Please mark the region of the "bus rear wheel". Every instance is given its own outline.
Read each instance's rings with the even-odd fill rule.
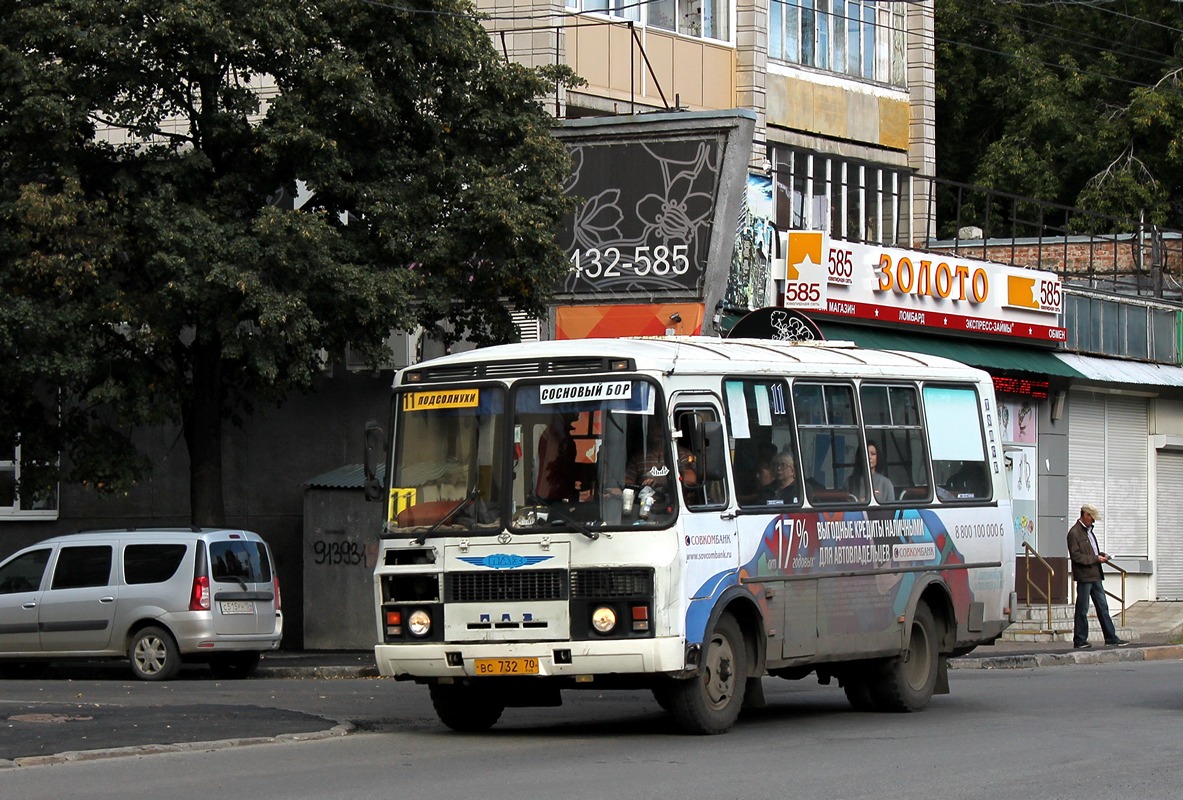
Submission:
[[[677,682],[672,692],[670,709],[681,728],[688,733],[707,735],[723,733],[735,723],[743,704],[748,675],[747,652],[743,635],[738,622],[728,613],[720,617],[704,646],[700,671],[694,678]]]
[[[460,732],[480,732],[490,729],[499,719],[504,709],[504,705],[494,699],[493,695],[486,690],[460,684],[432,684],[429,689],[432,704],[440,721],[450,729]]]
[[[842,688],[852,708],[857,711],[875,711],[875,702],[872,682],[862,675],[858,677],[848,676],[842,680]]]
[[[910,630],[907,653],[889,660],[883,667],[879,678],[873,685],[875,707],[883,711],[906,712],[917,711],[926,706],[934,693],[939,673],[939,640],[937,626],[930,608],[922,602],[916,609]]]

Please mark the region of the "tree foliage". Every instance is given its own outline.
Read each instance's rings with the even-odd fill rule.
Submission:
[[[310,386],[321,366],[320,352],[351,351],[377,365],[388,331],[441,322],[479,343],[510,340],[515,333],[506,306],[538,314],[566,265],[554,235],[567,203],[560,189],[570,165],[537,98],[553,87],[544,75],[500,59],[467,0],[419,0],[391,3],[338,0],[0,0],[0,264],[0,441],[21,441],[27,494],[57,479],[52,453],[62,453],[66,476],[113,492],[136,480],[147,466],[129,440],[134,427],[171,421],[181,426],[189,449],[194,522],[218,522],[223,514],[220,484],[222,421]],[[296,210],[289,200],[312,196]]]
[[[1145,214],[1148,221],[1183,228],[1183,94],[1179,80],[1183,66],[1183,3],[1156,0],[1062,0],[1057,2],[936,0],[937,170],[940,177],[1130,219]]]

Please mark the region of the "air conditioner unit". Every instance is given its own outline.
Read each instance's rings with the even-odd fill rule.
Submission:
[[[541,320],[534,318],[529,318],[525,312],[517,311],[512,311],[511,317],[519,335],[520,342],[533,342],[540,341],[541,337]]]
[[[379,366],[379,369],[401,369],[418,361],[419,340],[423,330],[417,328],[414,332],[400,331],[392,332],[386,339],[387,356]],[[353,353],[351,348],[346,347],[345,367],[352,371],[359,371],[368,370],[373,368],[361,358]]]

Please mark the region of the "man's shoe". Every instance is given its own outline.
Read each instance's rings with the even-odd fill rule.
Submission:
[[[1119,639],[1107,643],[1107,647],[1115,648],[1128,647],[1131,643],[1128,641]]]
[[[1074,644],[1074,649],[1090,649],[1093,645],[1089,642],[1083,642],[1085,643]]]

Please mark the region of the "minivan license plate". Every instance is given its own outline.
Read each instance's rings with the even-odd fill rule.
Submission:
[[[253,603],[246,601],[222,601],[220,604],[222,614],[249,614],[253,613],[254,609]]]

